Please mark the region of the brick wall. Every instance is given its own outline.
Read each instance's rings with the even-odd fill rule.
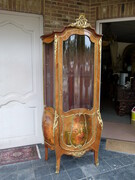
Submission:
[[[21,12],[30,13],[39,14],[43,14],[43,2],[45,1],[41,0],[0,0],[0,10],[5,10],[14,11]]]
[[[75,21],[75,20],[78,16],[81,13],[85,13],[87,19],[89,19],[89,12],[90,14],[89,8],[90,4],[89,0],[54,0],[45,0],[45,12],[44,16],[45,28],[45,32],[49,32],[55,29],[55,30],[60,29],[65,26]]]
[[[44,29],[44,33],[50,32],[57,29],[62,29],[60,28],[69,24],[75,20],[79,15],[81,13],[85,13],[86,17],[93,27],[95,27],[96,21],[97,20],[111,18],[131,17],[135,16],[135,0],[82,0],[45,0],[45,6],[44,23],[45,27]]]
[[[102,19],[127,17],[131,17],[135,16],[135,0],[0,0],[0,10],[5,10],[21,12],[28,13],[40,14],[43,15],[44,19],[44,34],[49,33],[53,31],[54,30],[59,30],[63,28],[63,26],[65,26],[75,21],[75,20],[79,15],[81,13],[85,13],[86,17],[93,27],[95,27],[95,24],[96,20]]]

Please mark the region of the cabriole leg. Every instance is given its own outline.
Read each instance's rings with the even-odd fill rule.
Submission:
[[[99,164],[98,155],[98,151],[94,151],[94,157],[95,165],[98,166]]]
[[[48,147],[45,143],[45,160],[48,160]]]
[[[60,167],[60,165],[61,155],[56,153],[56,173],[59,173]]]

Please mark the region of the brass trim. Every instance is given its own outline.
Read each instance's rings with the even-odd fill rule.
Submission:
[[[99,160],[98,159],[95,163],[95,164],[98,168],[99,164]]]
[[[98,117],[97,115],[99,123],[100,124],[102,129],[103,129],[103,122],[101,117],[101,113],[100,112],[98,108],[97,113]]]
[[[70,154],[76,157],[80,157],[84,155],[86,152],[86,150],[78,152],[70,152]]]
[[[50,146],[54,147],[54,145],[50,144],[46,141],[44,139],[44,143]]]
[[[78,116],[83,115],[87,115],[91,116],[96,114],[96,112],[90,113],[92,114],[88,113],[84,113],[78,112],[80,113],[75,113],[65,116],[66,115],[61,115],[61,118],[73,116],[76,115],[74,116],[80,115]]]
[[[92,28],[90,24],[91,23],[87,23],[88,20],[86,19],[84,14],[80,14],[79,18],[77,18],[75,23],[72,23],[67,26],[69,27],[71,27],[84,28],[82,29],[87,28],[89,27]]]
[[[83,114],[85,121],[86,134],[85,144],[84,142],[83,146],[87,143],[88,139],[88,126],[86,116],[87,115]]]
[[[59,117],[55,109],[55,113],[53,126],[53,137],[55,134],[55,130],[58,124],[58,117]]]
[[[99,42],[100,50],[100,54],[101,52],[101,51],[102,39],[100,38]]]
[[[96,115],[94,118],[93,116],[92,123],[92,128],[93,126],[92,131],[92,135],[90,139],[90,140],[86,143],[90,145],[93,144],[96,138],[97,130],[97,120]],[[95,114],[96,114],[96,113],[95,112]],[[94,119],[94,120],[93,121],[93,119]],[[93,124],[93,122],[94,122],[94,123]],[[93,141],[92,142],[92,140],[93,140]]]
[[[56,59],[57,47],[57,45],[58,39],[56,34],[55,33],[54,40],[54,55],[56,61]]]
[[[56,163],[56,169],[55,173],[58,174],[59,173],[58,166]]]
[[[56,82],[57,84],[56,79],[56,64],[57,58],[56,60],[57,54],[57,49],[58,39],[56,34],[55,33],[54,40],[54,74],[55,76],[54,77],[55,79],[53,83],[54,83],[54,95],[55,96],[53,97],[57,97],[56,90]],[[56,103],[55,98],[54,99],[54,106],[56,110]]]

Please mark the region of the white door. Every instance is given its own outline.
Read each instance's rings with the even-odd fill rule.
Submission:
[[[31,144],[34,144],[43,142],[41,120],[42,120],[43,106],[42,66],[42,43],[40,37],[42,34],[43,25],[42,16],[19,13],[0,11],[0,149]]]

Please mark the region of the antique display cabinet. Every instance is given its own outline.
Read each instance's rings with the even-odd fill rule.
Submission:
[[[100,75],[101,41],[101,35],[96,34],[95,30],[91,27],[84,15],[80,15],[76,22],[71,24],[62,31],[60,32],[55,32],[51,34],[42,36],[44,56],[44,99],[45,105],[43,117],[43,125],[42,123],[44,137],[45,149],[45,159],[48,160],[48,148],[55,150],[56,156],[56,173],[59,173],[60,165],[60,159],[63,154],[70,155],[77,157],[80,157],[90,150],[94,152],[95,165],[98,165],[98,153],[101,135],[101,133],[103,126],[102,120],[100,114],[99,106],[100,84]]]

